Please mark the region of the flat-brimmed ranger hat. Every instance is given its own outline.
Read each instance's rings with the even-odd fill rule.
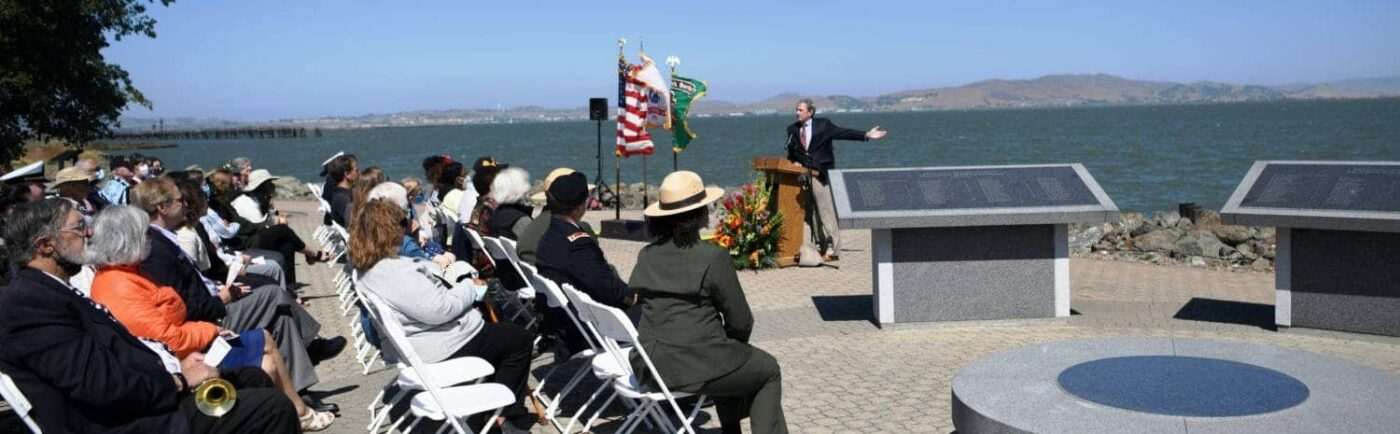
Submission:
[[[648,217],[661,217],[679,214],[705,206],[721,198],[724,193],[723,189],[716,187],[705,187],[703,181],[699,175],[690,171],[676,171],[665,177],[659,189],[659,201],[648,206],[643,213]]]
[[[256,169],[249,175],[249,179],[246,186],[244,187],[243,191],[248,192],[254,191],[264,183],[280,178],[271,175],[269,171],[265,169]]]

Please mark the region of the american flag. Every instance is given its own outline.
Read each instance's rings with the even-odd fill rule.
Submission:
[[[624,157],[635,155],[651,155],[654,151],[654,146],[650,136],[645,127],[648,105],[646,85],[634,77],[641,70],[641,66],[627,64],[625,58],[619,57],[618,73],[619,87],[617,125],[617,154]]]

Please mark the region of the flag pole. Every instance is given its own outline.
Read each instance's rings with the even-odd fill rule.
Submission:
[[[614,150],[616,190],[614,190],[615,210],[615,220],[621,220],[621,212],[623,197],[623,192],[621,178],[621,164],[620,166],[621,156]],[[625,38],[619,38],[617,42],[620,64],[625,57],[624,52]],[[620,108],[618,111],[619,123],[624,113]],[[619,104],[623,104],[626,99],[619,99]],[[626,98],[620,92],[619,98]],[[621,82],[618,86],[622,86]]]
[[[674,118],[675,111],[676,109],[674,84],[676,68],[680,63],[679,57],[675,56],[667,56],[666,63],[670,68],[672,84],[672,90],[670,94],[670,109],[667,116]],[[673,161],[673,172],[678,171],[678,151],[673,143],[672,151]]]
[[[643,198],[642,207],[645,208],[649,202],[647,182],[647,162],[649,155],[644,153],[641,158],[642,166],[642,182]],[[645,59],[644,38],[639,38],[639,57]],[[644,113],[642,121],[643,122],[642,131],[646,132],[649,114]]]

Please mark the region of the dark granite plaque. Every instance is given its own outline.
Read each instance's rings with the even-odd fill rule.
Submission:
[[[1078,364],[1067,369],[1058,376],[1058,382],[1066,392],[1085,400],[1108,406],[1152,414],[1194,417],[1236,417],[1274,412],[1293,407],[1305,401],[1310,395],[1308,387],[1298,379],[1272,369],[1234,361],[1199,357],[1169,356],[1132,356],[1101,359]]]
[[[851,210],[856,212],[881,211],[1074,206],[1100,205],[1094,195],[1071,166],[1057,167],[1021,167],[974,169],[922,169],[875,171],[851,171],[844,174],[846,188],[850,198]]]
[[[1400,212],[1400,165],[1348,164],[1288,164],[1272,163],[1265,166],[1240,203],[1240,207],[1351,211]]]

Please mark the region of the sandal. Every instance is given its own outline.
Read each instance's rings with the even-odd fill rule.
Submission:
[[[335,418],[334,414],[327,412],[319,412],[308,410],[307,414],[299,418],[301,428],[303,432],[309,432],[322,431],[328,428],[334,422]]]

